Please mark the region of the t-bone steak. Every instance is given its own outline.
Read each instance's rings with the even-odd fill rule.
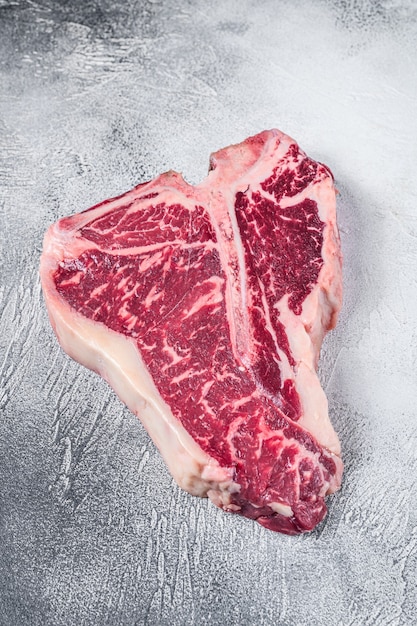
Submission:
[[[146,427],[179,485],[193,495],[208,496],[218,507],[254,519],[271,530],[292,534],[312,530],[326,515],[325,496],[339,489],[342,473],[339,441],[329,420],[327,401],[315,371],[324,333],[334,327],[342,298],[341,262],[333,178],[328,168],[308,157],[291,138],[277,130],[270,129],[211,155],[209,175],[200,185],[192,186],[172,170],[114,199],[108,200],[86,211],[61,219],[47,231],[41,263],[41,280],[51,323],[64,350],[77,361],[100,374]]]

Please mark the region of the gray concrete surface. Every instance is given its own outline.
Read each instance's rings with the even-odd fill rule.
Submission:
[[[415,172],[417,159],[417,9],[413,0],[261,1],[131,1],[0,0],[0,624],[4,626],[235,625],[332,626],[415,625],[417,610],[417,392],[417,193]],[[334,424],[341,437],[346,468],[342,490],[329,500],[329,516],[313,534],[293,538],[280,536],[178,490],[140,423],[126,410],[104,382],[64,356],[48,322],[37,274],[44,231],[57,218],[79,211],[172,167],[194,184],[205,176],[210,152],[272,126],[291,134],[310,155],[332,167],[339,191],[339,218],[345,262],[345,301],[339,325],[325,342],[320,369]]]

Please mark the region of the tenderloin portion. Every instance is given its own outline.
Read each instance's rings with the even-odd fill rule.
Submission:
[[[159,449],[178,484],[194,495],[207,496],[219,507],[254,519],[272,530],[292,534],[310,530],[326,515],[325,496],[339,488],[342,472],[339,441],[329,420],[326,398],[315,372],[323,335],[334,326],[341,303],[341,261],[332,175],[327,167],[308,158],[293,139],[274,129],[212,154],[208,177],[198,186],[189,186],[177,172],[167,172],[119,197],[57,222],[46,233],[40,271],[44,295],[52,325],[64,350],[77,361],[99,373],[143,423]]]

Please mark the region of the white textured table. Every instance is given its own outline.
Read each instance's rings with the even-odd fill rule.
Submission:
[[[417,11],[413,0],[223,1],[141,2],[38,0],[0,1],[0,626],[211,625],[219,624],[304,626],[415,625],[417,609],[417,198]],[[172,167],[194,184],[205,176],[210,152],[272,126],[291,134],[311,156],[331,166],[340,191],[339,218],[345,261],[345,304],[337,329],[327,338],[322,354],[321,379],[329,397],[331,414],[342,441],[346,469],[342,490],[329,501],[329,516],[313,534],[293,538],[275,534],[248,520],[223,513],[208,503],[178,490],[140,423],[124,408],[104,382],[69,359],[60,350],[48,322],[38,280],[38,264],[44,230],[52,221],[122,192]]]

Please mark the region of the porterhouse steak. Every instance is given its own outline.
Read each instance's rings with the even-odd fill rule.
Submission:
[[[339,488],[342,472],[339,442],[329,420],[326,398],[315,371],[324,333],[334,326],[341,303],[341,257],[336,222],[334,181],[329,168],[307,157],[294,140],[279,131],[271,129],[211,155],[209,176],[198,186],[189,185],[173,170],[84,212],[59,220],[46,233],[41,264],[41,280],[51,323],[64,350],[77,361],[101,374],[146,427],[179,485],[192,494],[209,497],[218,507],[254,519],[271,530],[292,534],[310,530],[326,515],[325,496]]]

